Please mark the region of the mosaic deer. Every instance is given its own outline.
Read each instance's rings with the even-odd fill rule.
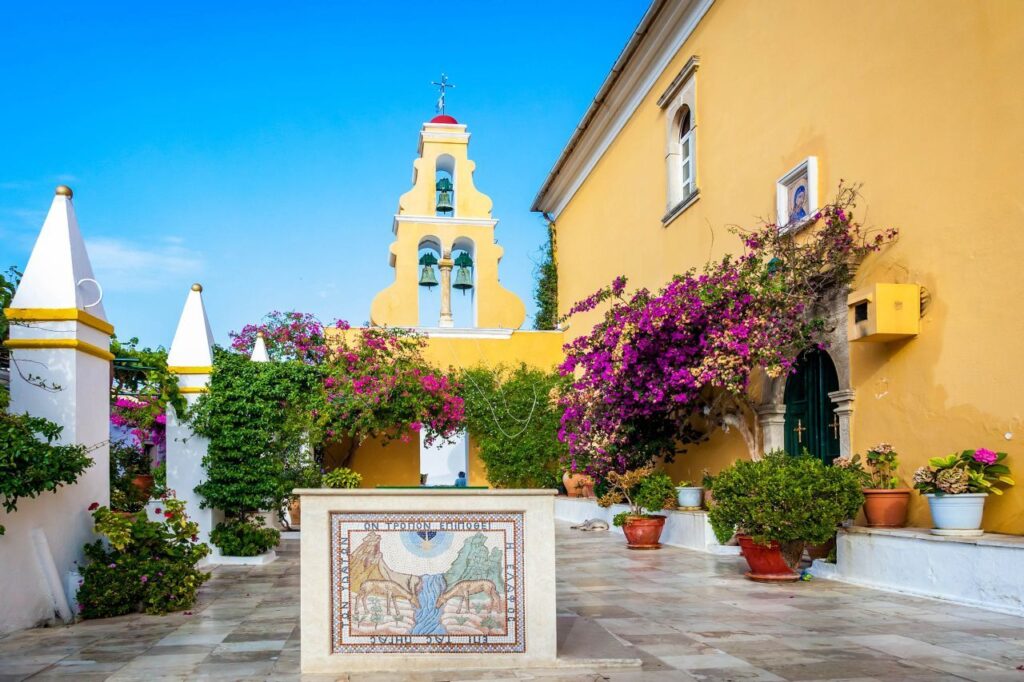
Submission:
[[[471,595],[482,593],[486,594],[490,600],[489,611],[496,612],[500,610],[501,600],[493,583],[489,580],[464,580],[456,583],[438,597],[435,607],[442,608],[449,600],[460,597],[461,601],[457,613],[462,614],[469,607]]]
[[[387,615],[391,615],[393,605],[395,615],[399,614],[396,596],[410,602],[414,610],[420,607],[417,595],[393,581],[387,580],[364,580],[354,600],[354,608],[356,617],[361,609],[364,614],[368,612],[367,598],[372,596],[383,597],[385,601]]]

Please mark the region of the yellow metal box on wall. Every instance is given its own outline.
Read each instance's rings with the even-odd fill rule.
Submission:
[[[853,293],[848,296],[848,340],[853,341],[867,341],[884,342],[916,336],[920,332],[921,286],[916,284],[901,284],[879,283]]]

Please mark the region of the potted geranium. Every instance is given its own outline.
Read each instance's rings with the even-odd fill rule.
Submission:
[[[777,450],[756,461],[738,461],[714,477],[715,505],[709,509],[709,519],[718,541],[725,544],[735,533],[750,569],[746,577],[759,581],[790,581],[799,579],[800,575],[796,570],[806,543],[826,543],[841,523],[856,514],[864,500],[858,477],[844,468],[825,466],[820,460],[806,455],[792,456]]]
[[[864,508],[867,526],[871,527],[894,528],[903,527],[906,523],[911,489],[900,485],[901,481],[897,474],[898,462],[898,455],[891,444],[881,443],[868,450],[863,460],[857,455],[835,459],[834,464],[848,469],[861,478],[865,497]]]
[[[1010,469],[1003,462],[1008,454],[1004,452],[997,452],[984,448],[967,450],[944,457],[931,458],[927,466],[919,468],[914,475],[914,487],[923,493],[928,500],[934,527],[931,533],[939,535],[980,535],[985,501],[989,494],[1002,495],[1002,488],[1014,485],[1014,481],[1010,478]]]
[[[676,487],[676,495],[679,508],[694,510],[693,509],[702,509],[704,488],[701,486],[693,486],[689,480],[679,481]]]
[[[608,491],[597,502],[604,508],[623,501],[629,505],[629,511],[616,514],[613,518],[613,525],[622,528],[627,540],[627,547],[631,549],[660,549],[660,538],[665,522],[665,516],[652,513],[675,505],[676,499],[675,488],[670,477],[662,472],[654,473],[654,468],[651,464],[621,474],[611,470],[607,476]]]

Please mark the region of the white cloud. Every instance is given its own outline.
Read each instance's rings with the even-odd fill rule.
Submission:
[[[153,290],[185,281],[192,281],[203,270],[203,260],[201,255],[183,246],[180,238],[168,237],[149,243],[129,242],[121,239],[100,237],[86,240],[86,245],[95,274],[106,290],[121,291]]]

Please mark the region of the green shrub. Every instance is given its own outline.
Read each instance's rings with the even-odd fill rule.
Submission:
[[[7,414],[8,396],[6,388],[0,387],[0,502],[7,513],[17,511],[17,502],[22,498],[33,498],[46,491],[56,491],[60,486],[73,483],[92,463],[85,447],[80,445],[56,445],[62,430],[60,426],[43,418],[21,415]],[[0,523],[0,535],[4,535],[5,527]]]
[[[211,533],[211,543],[218,547],[223,555],[230,556],[257,556],[277,546],[280,539],[280,533],[275,529],[264,527],[264,520],[260,517],[254,517],[246,521],[233,519],[218,524]]]
[[[669,475],[663,472],[658,472],[650,475],[640,482],[632,496],[635,503],[642,508],[652,512],[659,511],[667,507],[676,507],[677,496],[674,483]]]
[[[362,482],[362,475],[347,468],[338,468],[326,473],[322,477],[322,486],[335,489],[351,489],[358,488]]]
[[[190,608],[195,602],[199,588],[211,575],[196,569],[196,563],[209,553],[209,546],[197,541],[198,525],[186,518],[183,502],[171,498],[163,500],[163,506],[157,511],[164,516],[162,522],[150,522],[142,511],[127,517],[103,507],[92,506],[96,532],[106,535],[109,545],[98,540],[84,547],[89,562],[82,570],[83,580],[78,593],[79,611],[86,619],[116,616],[141,610],[151,614],[161,614]]]
[[[488,482],[497,487],[524,488],[557,488],[561,480],[560,460],[566,453],[566,447],[558,438],[561,410],[553,399],[568,382],[555,371],[545,371],[521,364],[514,367],[476,367],[462,371],[459,376],[464,402],[466,427],[475,444],[479,447],[480,457],[486,467]]]
[[[616,515],[612,522],[630,517],[650,517],[649,512],[659,511],[669,506],[675,506],[676,494],[675,487],[670,477],[664,472],[655,473],[653,463],[621,474],[613,470],[607,473],[607,492],[598,498],[598,506],[605,507],[624,502],[630,506],[630,510]]]
[[[778,451],[765,455],[760,461],[738,461],[715,476],[713,487],[715,503],[709,510],[709,519],[718,541],[726,543],[736,531],[750,535],[756,543],[767,544],[771,541],[822,543],[827,541],[843,521],[856,515],[864,499],[858,477],[848,470],[824,465],[820,460],[806,455],[794,456]]]

